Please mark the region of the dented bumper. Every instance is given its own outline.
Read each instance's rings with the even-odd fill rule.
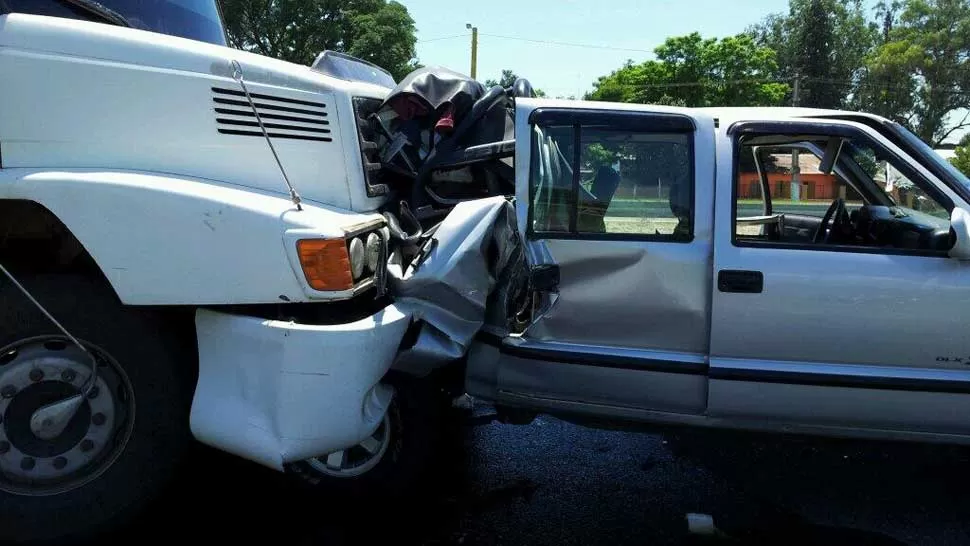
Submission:
[[[328,325],[308,325],[200,310],[196,317],[199,352],[199,378],[191,413],[191,430],[200,442],[279,470],[286,464],[341,449],[357,443],[373,433],[380,423],[391,399],[392,390],[379,382],[390,367],[410,320],[410,315],[392,305],[371,316],[348,324]]]

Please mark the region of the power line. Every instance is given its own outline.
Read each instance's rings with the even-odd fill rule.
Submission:
[[[610,86],[639,89],[664,88],[687,88],[732,85],[759,85],[775,83],[794,83],[795,78],[777,78],[773,79],[753,79],[719,80],[715,79],[707,81],[652,83],[614,83]],[[817,78],[799,78],[800,83],[811,83],[852,87],[870,88],[908,92],[914,91],[908,87],[886,85],[876,82],[858,82]],[[970,91],[964,91],[956,89],[937,89],[936,92],[960,96],[970,96]]]
[[[481,36],[493,37],[497,38],[542,44],[584,48],[595,49],[632,52],[652,54],[655,53],[650,50],[631,48],[627,48],[590,44],[577,43],[546,40],[534,39],[500,35],[484,33],[480,33]]]
[[[471,35],[466,33],[465,34],[461,34],[449,36],[445,36],[428,39],[415,41],[419,44],[424,43],[433,42],[467,37]]]

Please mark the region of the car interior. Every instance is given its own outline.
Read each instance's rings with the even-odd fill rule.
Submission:
[[[735,238],[739,243],[795,245],[834,245],[855,247],[946,252],[954,243],[949,220],[952,202],[902,160],[865,141],[838,136],[822,135],[757,135],[744,138],[739,142],[735,190]]]

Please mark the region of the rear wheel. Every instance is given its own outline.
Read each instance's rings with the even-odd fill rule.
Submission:
[[[68,340],[6,279],[0,279],[0,540],[35,541],[59,541],[82,538],[121,524],[149,501],[169,479],[185,451],[190,435],[188,430],[189,384],[175,374],[179,361],[172,338],[166,335],[166,324],[150,313],[123,307],[105,284],[84,278],[61,276],[38,276],[19,279],[68,331],[85,345],[87,353]],[[98,378],[92,390],[64,425],[53,433],[40,433],[30,420],[40,408],[80,393],[91,371],[90,353],[98,363]]]

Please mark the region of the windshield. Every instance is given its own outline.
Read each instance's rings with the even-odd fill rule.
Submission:
[[[101,0],[99,3],[123,16],[133,28],[187,38],[223,46],[227,45],[221,17],[216,0]],[[69,3],[55,0],[5,0],[12,12],[101,21],[101,19],[84,10]]]
[[[920,152],[939,169],[942,170],[965,187],[970,189],[970,180],[951,163],[934,150],[921,139],[900,124],[894,122],[889,124],[894,131]]]

